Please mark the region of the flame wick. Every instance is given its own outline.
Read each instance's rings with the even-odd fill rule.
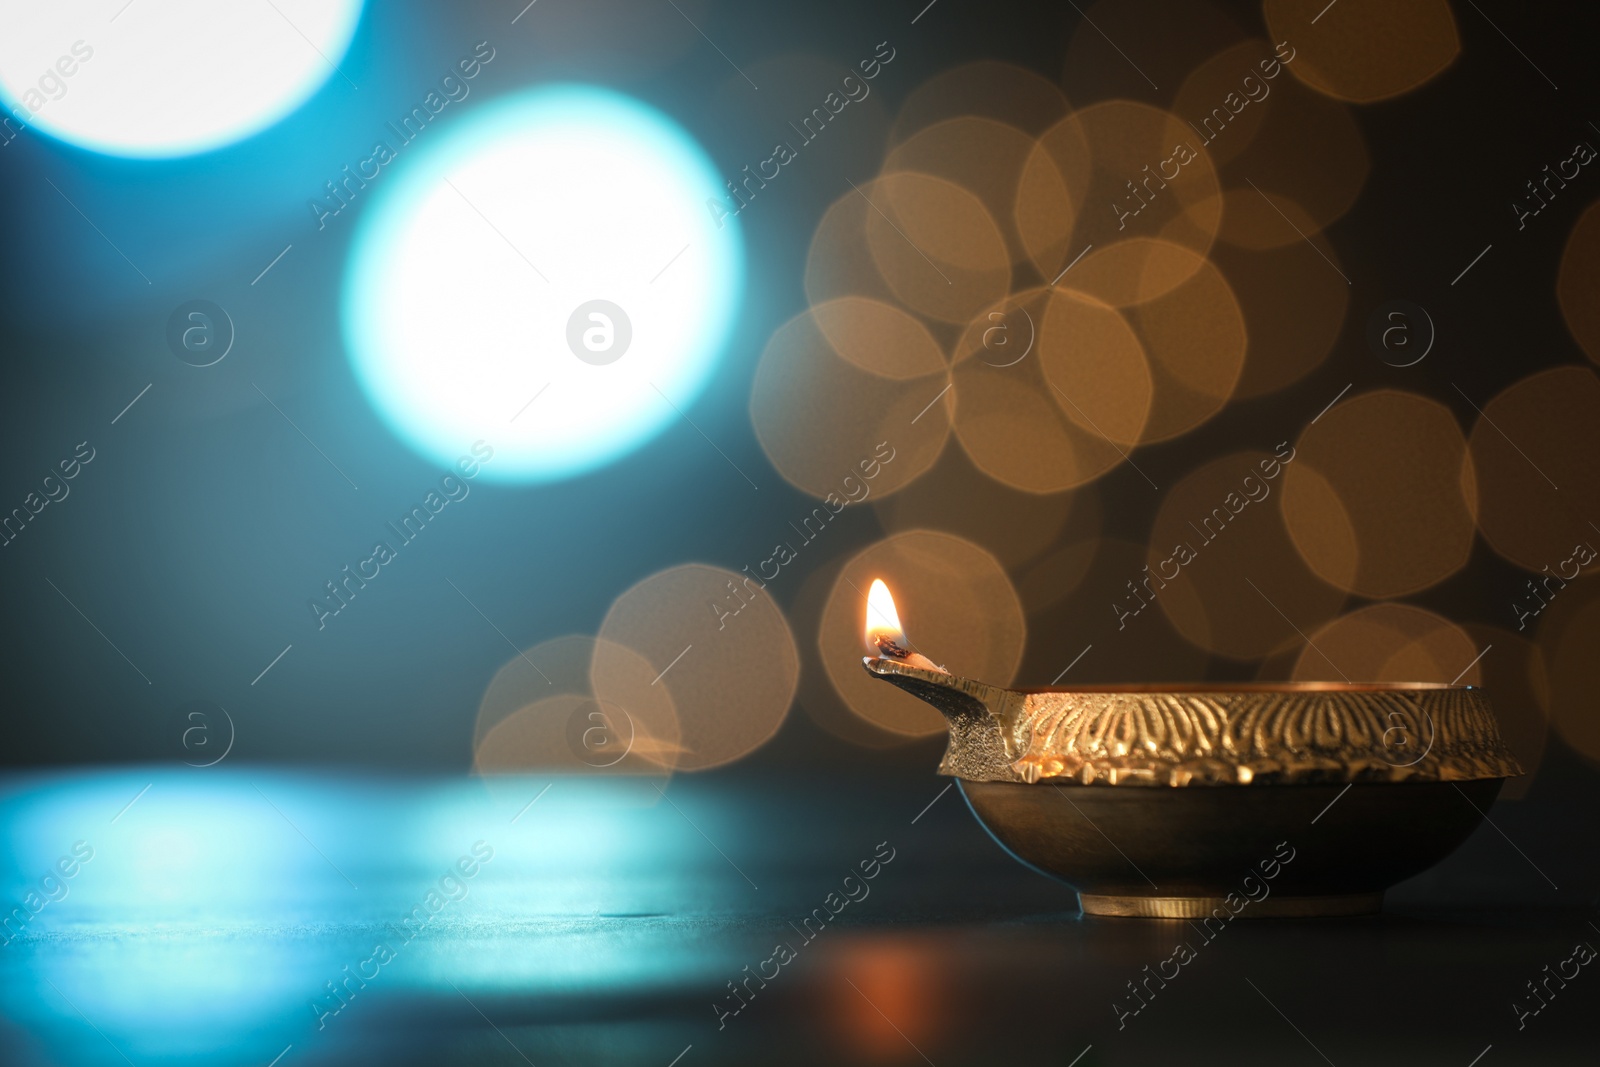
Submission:
[[[867,599],[867,615],[865,634],[867,644],[880,658],[889,659],[914,667],[948,674],[945,669],[924,656],[910,649],[891,594],[886,584],[880,579],[875,579],[870,587]]]
[[[912,654],[910,650],[899,644],[885,634],[878,634],[871,639],[879,652],[884,656],[897,659],[906,659]]]

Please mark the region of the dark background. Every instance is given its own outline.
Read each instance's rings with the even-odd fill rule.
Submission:
[[[98,857],[1,955],[0,1063],[939,1063],[1441,1063],[1592,1063],[1592,976],[1520,1030],[1509,1005],[1597,921],[1596,765],[1549,728],[1532,786],[1499,804],[1457,854],[1389,892],[1383,916],[1238,924],[1126,1031],[1109,1008],[1145,965],[1168,957],[1179,923],[1087,919],[1070,889],[1013,863],[935,773],[942,738],[858,748],[818,724],[847,719],[818,662],[817,603],[844,561],[888,532],[878,508],[850,508],[768,588],[788,613],[802,657],[800,694],[776,737],[732,766],[673,778],[665,802],[648,779],[468,779],[479,698],[512,649],[448,583],[458,584],[518,647],[597,628],[614,598],[644,577],[691,560],[737,569],[767,553],[772,532],[816,503],[784,482],[758,445],[749,413],[752,375],[771,332],[809,305],[802,278],[812,230],[828,205],[877,173],[898,103],[930,77],[971,59],[1001,58],[1063,84],[1074,107],[1117,95],[1167,107],[1190,66],[1222,46],[1196,41],[1196,23],[1265,35],[1259,3],[1129,0],[1079,5],[1162,86],[1155,91],[1066,4],[676,2],[762,88],[757,92],[664,0],[541,0],[510,26],[523,2],[372,2],[337,76],[285,120],[233,146],[180,160],[118,161],[27,132],[0,150],[0,510],[14,506],[84,439],[97,456],[0,556],[3,705],[0,883],[9,909],[72,840],[92,840]],[[621,461],[571,481],[523,487],[485,482],[320,633],[305,602],[441,473],[385,427],[352,375],[340,339],[341,278],[363,199],[319,230],[307,202],[480,40],[498,53],[445,123],[527,85],[569,78],[611,85],[660,107],[696,135],[725,174],[768,155],[773,137],[884,39],[897,50],[872,93],[743,215],[749,273],[743,312],[717,376],[688,414],[761,489],[757,493],[681,422]],[[1599,145],[1594,16],[1586,5],[1452,4],[1462,49],[1450,68],[1398,99],[1352,107],[1372,162],[1360,199],[1324,233],[1352,284],[1340,341],[1315,372],[1133,458],[1164,489],[1215,457],[1292,438],[1340,391],[1394,387],[1436,398],[1470,429],[1484,400],[1545,366],[1593,367],[1562,322],[1554,280],[1573,223],[1600,195],[1592,166],[1521,233],[1509,204],[1578,137]],[[1286,661],[1235,661],[1179,644],[1153,612],[1120,633],[1101,590],[1122,580],[1128,557],[1095,556],[1079,593],[1032,615],[1018,685],[1046,685],[1089,643],[1073,681],[1283,678]],[[411,908],[448,863],[481,836],[498,856],[472,889],[326,1032],[305,1005]],[[900,851],[872,893],[726,1030],[706,1008],[882,839]],[[1477,538],[1466,568],[1407,600],[1466,626],[1508,628],[1528,575]],[[1095,538],[1145,545],[1163,495],[1124,465],[1077,493],[1100,518]],[[207,369],[175,359],[163,334],[173,308],[197,298],[224,306],[238,330],[233,352]],[[1418,366],[1386,366],[1363,336],[1373,310],[1398,298],[1427,308],[1439,341]],[[187,711],[221,705],[237,725],[234,749],[217,769],[186,768]],[[260,395],[264,392],[361,486],[354,489]],[[1337,810],[1294,840],[1313,851],[1338,831]],[[1567,606],[1593,602],[1595,577],[1562,593]],[[1582,691],[1559,694],[1580,716],[1600,713]],[[1010,573],[1026,596],[1030,560]]]
[[[801,280],[810,233],[829,202],[876,172],[896,103],[931,75],[972,58],[1002,58],[1058,80],[1081,14],[1070,5],[938,3],[910,26],[919,4],[683,5],[720,48],[764,84],[758,94],[667,5],[541,2],[512,27],[506,3],[371,3],[342,66],[361,90],[332,77],[303,108],[256,137],[180,160],[118,161],[29,133],[0,150],[0,254],[7,283],[0,292],[0,502],[11,507],[83,439],[96,448],[95,462],[0,555],[7,727],[0,760],[13,767],[177,759],[189,701],[222,704],[239,725],[234,760],[449,770],[468,768],[477,698],[510,650],[444,579],[455,581],[520,646],[596,627],[614,597],[644,576],[682,561],[744,566],[777,526],[814,503],[780,479],[757,445],[746,408],[755,364],[772,329],[807,306]],[[744,311],[717,378],[689,414],[762,487],[756,498],[694,431],[680,423],[620,462],[572,481],[525,487],[489,484],[321,633],[304,601],[438,474],[382,425],[351,375],[338,335],[341,272],[361,201],[319,230],[306,202],[442,71],[482,39],[498,51],[460,111],[532,83],[573,78],[612,85],[660,107],[696,134],[725,173],[766,155],[774,132],[884,39],[898,52],[855,121],[810,149],[744,218],[750,274]],[[1588,131],[1595,101],[1592,16],[1580,5],[1455,7],[1462,53],[1447,71],[1404,97],[1354,108],[1373,163],[1356,207],[1327,231],[1353,284],[1342,337],[1330,358],[1287,390],[1239,403],[1180,439],[1138,450],[1138,465],[1163,486],[1215,456],[1292,435],[1342,387],[1398,386],[1440,399],[1469,427],[1475,414],[1454,387],[1484,399],[1543,365],[1586,364],[1557,310],[1553,279],[1571,224],[1600,191],[1587,171],[1522,233],[1508,207],[1526,181]],[[1073,599],[1032,618],[1020,684],[1045,684],[1085,642],[1118,648],[1081,666],[1082,682],[1168,677],[1162,651]],[[1065,73],[1072,105],[1090,103],[1083,90],[1168,105],[1186,69],[1161,70],[1161,57],[1185,51],[1185,4],[1138,3],[1089,9],[1147,39],[1118,40],[1143,58],[1159,92],[1112,57]],[[729,774],[778,768],[931,771],[940,741],[865,752],[833,738],[796,706],[778,736]],[[1550,822],[1592,829],[1594,770],[1552,733],[1539,779],[1515,820],[1533,852]],[[1527,577],[1478,542],[1467,569],[1411,600],[1459,622],[1510,623],[1506,607]],[[1429,360],[1398,370],[1376,359],[1363,340],[1370,311],[1396,297],[1425,305],[1440,337]],[[163,338],[169,312],[197,297],[223,305],[238,329],[232,353],[201,370],[174,359]],[[1104,536],[1143,543],[1160,498],[1125,466],[1097,482]],[[850,509],[822,552],[804,553],[770,589],[790,605],[808,578],[884,535],[873,510]],[[362,486],[354,492],[256,392],[265,392]],[[1255,677],[1261,665],[1200,656],[1204,678]],[[1266,34],[1257,4],[1217,3],[1245,33]],[[817,673],[814,634],[795,624],[808,676]],[[132,269],[60,194],[68,195],[138,267]],[[1496,248],[1456,287],[1449,281],[1490,241]],[[289,243],[294,247],[256,286],[250,280]],[[294,647],[256,686],[249,683],[289,643]],[[110,421],[147,383],[153,388],[113,426]]]

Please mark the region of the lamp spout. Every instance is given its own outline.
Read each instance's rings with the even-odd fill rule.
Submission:
[[[1027,748],[1023,718],[1024,694],[942,671],[928,670],[884,657],[866,657],[862,665],[871,674],[928,703],[944,716],[949,728],[949,744],[938,772],[945,775],[967,777],[979,769],[1012,764]]]

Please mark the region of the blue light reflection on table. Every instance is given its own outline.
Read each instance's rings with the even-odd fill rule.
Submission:
[[[444,779],[217,768],[199,771],[130,769],[0,779],[0,921],[0,1064],[539,1064],[721,1064],[1064,1064],[1093,1044],[1078,1064],[1305,1062],[1308,1049],[1246,982],[1265,988],[1336,1063],[1465,1062],[1491,1042],[1534,1063],[1591,1063],[1593,1041],[1577,988],[1519,1036],[1505,1004],[1555,949],[1566,952],[1592,916],[1555,908],[1535,874],[1505,860],[1506,843],[1485,827],[1449,862],[1398,890],[1382,918],[1233,924],[1200,959],[1123,1029],[1111,1005],[1183,935],[1173,923],[1081,919],[1070,891],[1013,863],[982,834],[955,791],[929,774],[897,779],[688,776],[669,782],[564,778]],[[895,851],[862,901],[845,906],[812,941],[799,927],[882,842]],[[767,985],[748,978],[780,940],[799,952]],[[753,994],[736,1013],[732,981]]]
[[[359,1032],[387,1007],[454,985],[473,1000],[510,992],[565,1001],[587,993],[636,998],[704,972],[706,989],[742,965],[697,942],[697,915],[725,925],[751,906],[750,886],[648,782],[548,781],[348,781],[285,773],[180,774],[163,771],[14,779],[0,803],[7,844],[3,888],[11,919],[0,958],[13,1045],[26,1050],[21,1061],[62,1062],[63,1049],[82,1048],[82,1062],[98,1062],[113,1047],[134,1062],[212,1062],[214,1058],[271,1060],[286,1045],[330,1052],[371,1035]],[[709,834],[729,843],[742,837],[735,814],[680,800]],[[93,853],[65,878],[54,865],[75,846]],[[629,917],[670,912],[674,922],[651,922],[646,936]],[[379,942],[394,954],[386,964],[372,961]],[[342,1009],[326,984],[345,982]],[[422,933],[408,941],[406,918]],[[105,1036],[84,1043],[90,1025]]]

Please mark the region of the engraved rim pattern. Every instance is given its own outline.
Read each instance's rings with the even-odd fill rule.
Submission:
[[[950,743],[939,772],[969,780],[1163,786],[1435,781],[1463,781],[1519,775],[1522,770],[1502,739],[1485,691],[1468,686],[1335,685],[1131,687],[1072,690],[1014,690],[871,658],[866,669],[940,709],[950,722]]]

